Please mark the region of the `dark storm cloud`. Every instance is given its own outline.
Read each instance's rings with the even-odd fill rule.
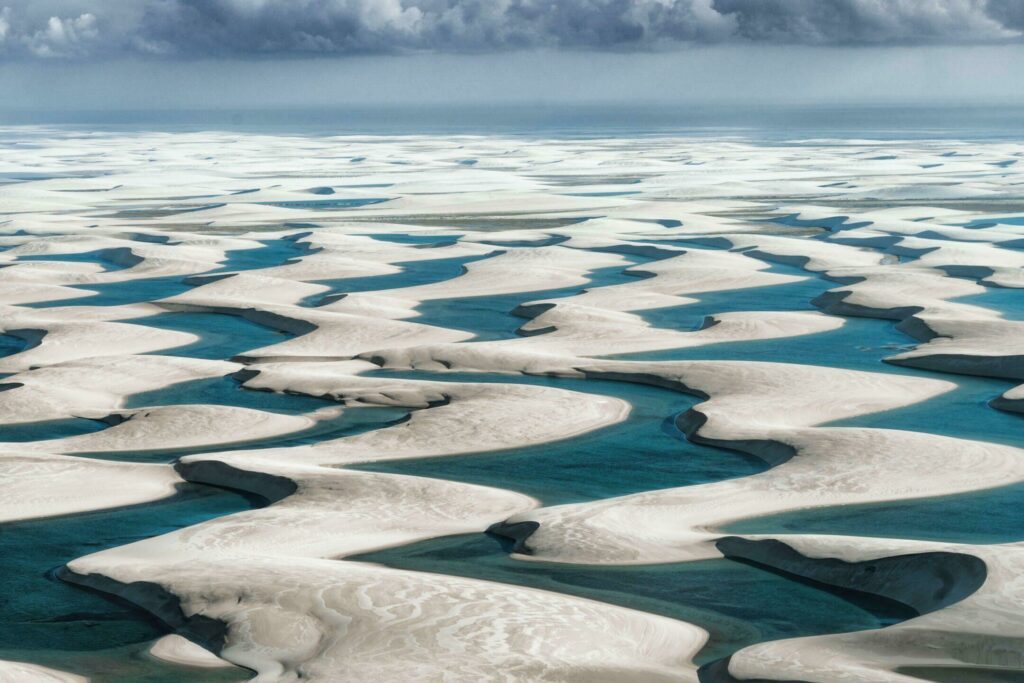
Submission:
[[[1019,41],[1024,27],[1024,0],[9,0],[0,2],[0,55],[10,58],[81,58],[140,54],[175,58],[373,54],[418,51],[447,52],[488,52],[535,48],[611,50],[660,50],[688,44],[740,43],[854,46],[858,45],[979,44]]]
[[[1010,29],[1020,31],[1024,31],[1024,3],[1020,0],[989,0],[988,5],[988,13],[990,17],[1004,26]]]
[[[735,29],[732,19],[713,10],[706,0],[558,0],[266,0],[259,2],[240,0],[179,0],[152,4],[143,19],[140,31],[152,48],[169,52],[210,54],[347,53],[371,53],[419,50],[454,52],[495,51],[525,48],[554,47],[618,49],[651,46],[659,42],[716,41],[727,39]]]

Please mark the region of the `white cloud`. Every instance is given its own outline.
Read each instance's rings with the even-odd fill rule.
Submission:
[[[537,48],[613,51],[653,51],[689,44],[747,43],[856,46],[994,44],[1020,41],[1024,24],[1024,0],[7,0],[11,4],[0,12],[0,48],[9,55],[33,58],[144,55],[177,58],[375,54],[428,51],[446,53],[498,52]]]
[[[88,12],[73,18],[63,18],[52,15],[48,20],[45,27],[24,38],[27,49],[37,57],[66,57],[83,55],[90,52],[92,45],[100,36],[95,15]]]

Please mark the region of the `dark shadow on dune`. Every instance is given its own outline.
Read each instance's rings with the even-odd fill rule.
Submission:
[[[970,596],[982,586],[987,576],[987,567],[981,559],[967,554],[943,552],[931,552],[900,555],[857,562],[848,562],[833,558],[810,558],[777,540],[754,541],[736,537],[725,537],[716,542],[716,546],[727,558],[761,568],[820,588],[836,594],[855,594],[901,605],[910,617],[939,610]],[[739,683],[728,671],[730,657],[726,657],[701,667],[698,673],[700,683]],[[972,670],[935,670],[949,677],[930,679],[945,683],[975,681],[997,683],[1021,679],[984,677],[987,672]],[[747,683],[770,683],[760,679],[741,679]],[[802,683],[790,680],[779,682],[773,679],[773,683]]]

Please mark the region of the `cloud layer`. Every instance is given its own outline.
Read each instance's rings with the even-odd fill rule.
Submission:
[[[1024,0],[103,0],[11,0],[0,8],[0,59],[77,59],[145,55],[176,59],[219,57],[262,57],[375,54],[411,52],[488,52],[538,48],[634,51],[669,49],[690,44],[747,43],[827,46],[1019,43],[1024,29]]]

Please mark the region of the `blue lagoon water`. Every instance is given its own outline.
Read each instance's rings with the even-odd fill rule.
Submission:
[[[694,623],[710,631],[710,640],[697,658],[699,664],[723,657],[742,647],[762,641],[807,635],[877,628],[915,616],[912,610],[893,602],[848,592],[834,591],[727,559],[675,564],[616,566],[579,565],[517,560],[508,557],[509,546],[482,533],[441,538],[346,558],[351,560],[373,562],[396,568],[468,577],[558,592],[650,612]]]
[[[627,272],[628,266],[612,266],[592,270],[588,275],[588,282],[582,285],[523,293],[477,296],[430,300],[422,302],[416,309],[419,314],[414,320],[420,323],[467,331],[475,334],[473,341],[485,341],[514,338],[526,320],[512,313],[521,303],[546,299],[570,297],[586,289],[624,283],[635,280],[637,275]],[[636,264],[645,260],[638,257],[628,257]]]
[[[245,495],[214,487],[186,484],[174,497],[153,503],[98,512],[4,524],[0,526],[0,651],[1,658],[42,663],[92,676],[94,680],[157,683],[171,683],[184,680],[201,682],[246,680],[237,670],[208,672],[165,664],[141,655],[151,641],[169,632],[167,628],[133,605],[60,581],[53,572],[73,559],[253,507],[257,500]]]
[[[63,419],[4,425],[0,426],[0,443],[18,443],[70,437],[96,432],[111,426],[100,420],[81,418],[67,418]]]
[[[200,404],[234,406],[287,414],[301,414],[336,405],[333,401],[306,396],[248,389],[244,388],[239,381],[230,376],[223,376],[196,380],[174,384],[159,389],[133,394],[125,398],[125,408],[167,405]]]
[[[247,351],[282,342],[294,336],[288,333],[253,322],[239,315],[198,312],[169,312],[125,321],[156,328],[197,334],[200,338],[195,342],[174,348],[159,350],[157,354],[217,360],[228,360]]]
[[[311,295],[305,298],[302,303],[308,306],[317,306],[349,293],[396,289],[436,283],[455,278],[464,273],[466,264],[487,258],[491,255],[476,255],[403,262],[393,264],[402,270],[399,272],[390,274],[316,281],[331,288],[329,292]]]
[[[191,288],[185,281],[184,276],[168,276],[143,279],[129,279],[121,281],[83,285],[73,287],[92,294],[77,298],[31,303],[25,306],[36,308],[48,308],[64,306],[112,306],[146,302],[177,295]]]
[[[0,358],[19,353],[27,348],[27,341],[19,337],[6,334],[0,334]]]
[[[762,460],[738,452],[702,446],[688,441],[675,425],[675,418],[700,400],[674,391],[639,384],[475,373],[436,373],[380,371],[380,376],[427,379],[436,381],[505,382],[548,386],[627,399],[633,408],[626,421],[566,440],[526,447],[464,455],[379,462],[357,465],[354,469],[454,480],[515,490],[536,497],[546,505],[586,501],[663,488],[696,484],[755,474],[768,468]]]
[[[299,241],[294,237],[290,239],[281,238],[277,239],[260,240],[261,246],[253,249],[230,250],[226,252],[226,258],[219,267],[210,272],[230,272],[260,269],[283,265],[300,258],[309,253],[308,245]]]

